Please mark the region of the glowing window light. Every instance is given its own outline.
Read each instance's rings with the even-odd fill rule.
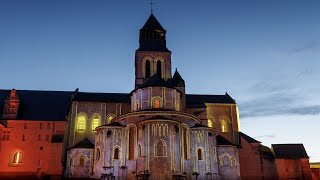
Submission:
[[[80,130],[85,130],[86,117],[84,115],[80,115],[78,116],[77,125],[77,129]]]
[[[96,130],[94,129],[100,125],[100,118],[98,117],[94,117],[92,121],[92,130]]]
[[[13,162],[14,164],[18,164],[22,163],[22,153],[20,152],[16,152],[14,155]]]
[[[213,120],[212,119],[208,119],[208,127],[212,128],[213,126]]]
[[[228,127],[228,123],[226,119],[221,119],[221,131],[224,132],[228,132],[229,131]]]

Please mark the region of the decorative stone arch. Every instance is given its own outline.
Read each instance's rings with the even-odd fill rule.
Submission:
[[[231,122],[229,118],[226,116],[220,116],[219,118],[221,130],[221,132],[229,132]]]
[[[90,120],[91,120],[92,129],[94,132],[96,127],[101,125],[101,115],[98,113],[93,113],[91,116]]]
[[[85,131],[86,127],[87,120],[88,118],[87,114],[83,112],[79,112],[76,116],[76,130],[81,131]]]
[[[121,147],[119,146],[114,146],[113,151],[113,156],[112,154],[113,160],[121,160],[122,159],[121,156]]]
[[[150,71],[150,78],[153,74],[153,58],[150,56],[145,56],[142,61],[142,76],[143,78],[147,78],[146,75],[146,64],[148,60],[150,62],[150,66],[149,69],[150,67],[149,73]]]
[[[107,116],[107,123],[105,124],[110,124],[112,120],[116,117],[116,115],[112,113],[109,113]]]
[[[237,165],[236,158],[233,156],[232,155],[230,159],[231,163],[231,166],[236,166]]]
[[[159,140],[157,140],[154,144],[154,157],[166,157],[167,155],[167,146],[165,141],[161,139]]]
[[[162,63],[160,64],[161,70],[161,77],[164,78],[165,76],[165,60],[160,56],[158,56],[154,58],[154,67],[153,67],[154,69],[153,74],[157,73],[158,71],[158,62]]]
[[[191,159],[190,158],[190,129],[188,125],[183,123],[180,125],[182,132],[182,142],[181,142],[183,146],[183,155],[185,160]]]
[[[152,96],[151,103],[152,108],[162,108],[163,106],[163,99],[159,96],[154,96],[153,98]]]
[[[201,146],[197,147],[196,156],[197,154],[197,160],[204,160],[204,151],[203,147],[199,147]]]
[[[132,160],[135,159],[136,155],[136,150],[135,152],[137,141],[137,126],[134,124],[129,124],[126,129],[128,134],[127,147],[127,158],[128,160]]]
[[[233,157],[226,153],[222,153],[224,154],[220,155],[218,159],[219,159],[219,165],[229,165],[229,163],[226,163],[224,160],[225,157],[228,158],[228,159],[230,163],[231,166],[232,162],[231,164],[231,157]]]
[[[86,162],[88,158],[85,154],[81,153],[77,156],[78,167],[85,167],[86,163]]]

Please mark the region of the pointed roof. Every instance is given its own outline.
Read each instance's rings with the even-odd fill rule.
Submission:
[[[94,145],[91,141],[86,138],[82,140],[74,146],[69,149],[73,149],[78,148],[83,149],[94,149]]]
[[[158,20],[157,20],[153,14],[152,12],[148,19],[144,25],[142,29],[155,30],[165,30],[161,25]]]
[[[169,83],[173,86],[176,87],[185,87],[185,82],[179,73],[177,69],[177,67],[173,76],[173,78],[169,79],[168,82]]]

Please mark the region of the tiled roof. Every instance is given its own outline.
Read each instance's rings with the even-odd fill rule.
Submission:
[[[235,100],[233,99],[226,93],[225,95],[204,95],[186,94],[187,109],[188,108],[201,108],[206,107],[204,103],[222,103],[231,104],[235,104]]]
[[[96,93],[82,92],[78,92],[73,99],[73,101],[77,101],[94,102],[118,102],[129,103],[130,101],[130,94],[126,93]]]
[[[148,19],[144,25],[142,29],[155,30],[164,30],[164,29],[159,22],[155,17],[153,14],[151,14]]]
[[[85,149],[94,149],[94,145],[91,141],[86,138],[82,140],[74,146],[69,149],[73,149],[80,148]]]
[[[239,132],[239,137],[241,137],[247,141],[249,143],[262,143],[249,136],[241,132]]]
[[[22,120],[42,120],[57,121],[66,120],[66,116],[68,112],[71,103],[71,99],[73,92],[69,91],[47,91],[25,90],[16,90],[20,101],[17,118],[15,119]],[[0,90],[0,118],[2,118],[3,109],[5,100],[10,96],[10,90]]]
[[[235,146],[235,145],[226,139],[222,136],[221,135],[217,135],[216,139],[217,137],[217,145],[228,145]]]
[[[305,158],[309,158],[307,154],[303,145],[304,144],[272,144],[272,149],[274,153],[275,157],[275,158],[282,159],[296,159]]]

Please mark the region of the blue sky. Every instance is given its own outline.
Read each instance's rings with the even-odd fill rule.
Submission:
[[[265,1],[241,1],[237,0],[219,1],[187,1],[155,0],[154,14],[167,31],[167,46],[172,52],[173,69],[177,67],[187,86],[187,93],[202,94],[224,94],[226,90],[237,101],[240,110],[241,130],[269,146],[273,143],[303,143],[312,161],[320,161],[319,129],[320,125],[320,22],[320,1],[277,0]],[[134,1],[130,0],[77,0],[33,1],[0,0],[0,89],[75,90],[95,92],[130,92],[134,86],[134,54],[138,46],[138,33],[150,14],[149,0]]]

